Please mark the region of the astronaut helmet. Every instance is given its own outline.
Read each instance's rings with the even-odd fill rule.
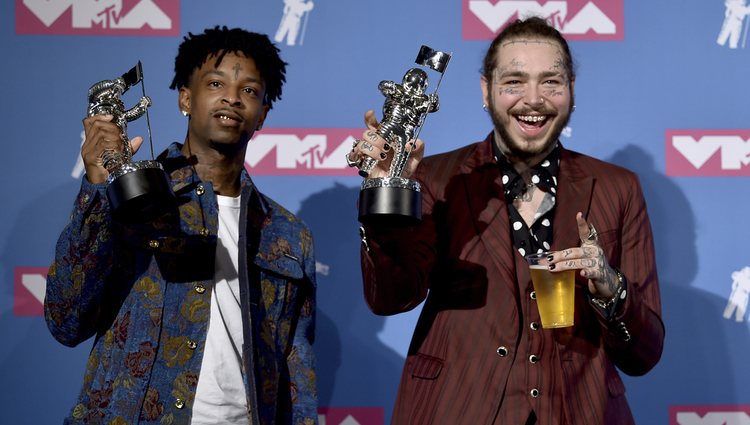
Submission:
[[[410,93],[422,94],[428,85],[426,72],[418,68],[410,68],[405,74],[403,78],[403,85],[407,92]]]

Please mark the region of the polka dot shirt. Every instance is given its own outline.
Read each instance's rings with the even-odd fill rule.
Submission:
[[[560,161],[560,148],[558,144],[543,161],[532,170],[531,182],[527,183],[523,179],[511,165],[505,156],[499,153],[495,146],[496,158],[501,172],[504,191],[508,208],[511,230],[515,248],[523,256],[530,254],[550,250],[552,242],[552,219],[556,202],[557,178]],[[512,202],[534,186],[545,192],[544,198],[534,217],[534,220],[530,228],[525,222]]]

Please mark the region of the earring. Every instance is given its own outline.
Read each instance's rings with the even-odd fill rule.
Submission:
[[[575,111],[576,107],[575,103],[573,106],[572,104],[572,111]]]
[[[188,115],[188,112],[184,110],[181,110],[182,115],[185,117],[189,116]]]
[[[483,103],[482,106],[483,110],[488,111],[488,109],[487,105]]]

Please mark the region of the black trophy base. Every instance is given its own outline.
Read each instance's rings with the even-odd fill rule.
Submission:
[[[371,187],[360,190],[359,200],[359,211],[358,218],[361,223],[366,224],[407,225],[417,223],[421,218],[421,192],[409,188],[397,187]]]
[[[107,194],[112,210],[113,215],[116,220],[127,223],[141,223],[153,220],[163,214],[176,205],[175,196],[169,185],[167,175],[160,166],[135,169],[120,174],[109,183],[107,189]]]

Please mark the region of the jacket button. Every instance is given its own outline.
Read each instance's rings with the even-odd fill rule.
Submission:
[[[197,344],[196,342],[192,340],[188,340],[187,343],[188,348],[192,349],[190,350],[194,350],[197,348]]]
[[[531,330],[535,330],[534,331],[538,330],[539,326],[540,325],[536,322],[531,322],[529,326]]]
[[[508,353],[508,351],[506,347],[505,346],[501,346],[497,348],[497,354],[502,357],[506,356]]]
[[[185,403],[182,399],[177,398],[175,401],[175,404],[174,404],[177,409],[181,409],[184,407]]]
[[[530,297],[532,300],[536,300],[536,295],[535,291],[533,291],[530,293]]]
[[[151,240],[148,242],[148,246],[152,249],[158,249],[160,246],[160,242],[157,240]]]
[[[198,184],[196,188],[196,194],[199,196],[203,195],[205,193],[205,189],[203,185],[202,184]]]
[[[539,390],[535,388],[534,388],[529,391],[529,395],[534,398],[537,398],[540,394]]]
[[[201,294],[203,294],[206,290],[206,289],[203,285],[199,284],[197,284],[194,289],[196,293]]]
[[[628,341],[630,341],[631,337],[631,335],[624,322],[620,322],[618,325],[619,331],[620,329],[622,339],[627,342]]]
[[[534,364],[538,362],[539,360],[538,356],[533,354],[531,355],[530,355],[528,359],[530,363]]]
[[[201,236],[205,236],[204,237],[209,235],[209,230],[206,228],[201,228],[199,232]]]

